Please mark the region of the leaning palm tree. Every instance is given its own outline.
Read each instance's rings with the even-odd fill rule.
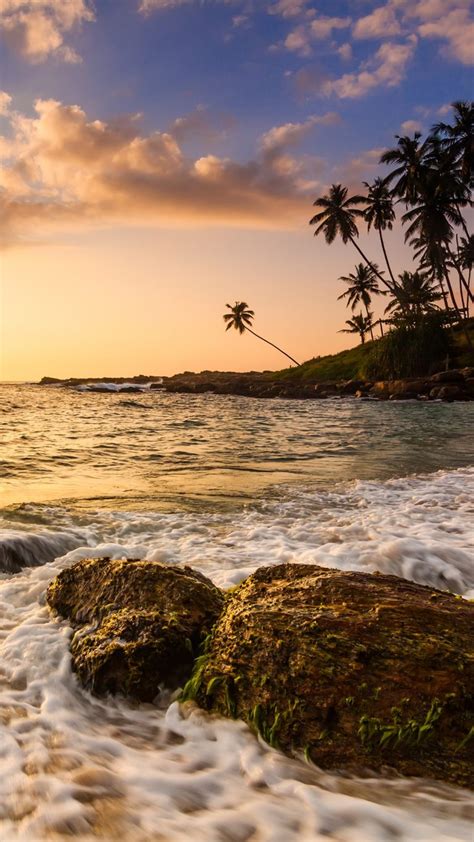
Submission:
[[[350,320],[346,320],[345,324],[349,327],[338,331],[341,332],[354,334],[355,333],[359,335],[361,340],[361,344],[365,344],[365,335],[370,331],[372,324],[372,315],[374,314],[368,313],[366,317],[361,313],[355,316]]]
[[[393,286],[396,286],[396,281],[392,271],[388,257],[382,232],[387,229],[392,230],[395,218],[395,214],[392,196],[385,180],[377,176],[372,184],[365,182],[364,183],[368,190],[367,205],[364,214],[368,227],[368,232],[372,226],[378,231],[381,246],[387,267]]]
[[[348,285],[348,289],[338,297],[338,300],[347,299],[347,305],[354,311],[359,304],[362,304],[365,308],[367,316],[369,315],[369,307],[371,303],[372,295],[387,294],[380,290],[378,284],[377,277],[372,268],[361,263],[355,266],[355,272],[351,273],[347,276],[341,276],[339,280],[343,281]],[[374,339],[372,325],[370,328],[371,338]]]
[[[226,331],[233,328],[242,334],[246,331],[273,347],[289,359],[298,366],[300,365],[297,361],[283,350],[270,341],[259,335],[251,329],[252,322],[255,315],[254,311],[249,308],[246,302],[237,302],[233,305],[227,304],[225,305],[231,312],[223,314],[223,319],[227,324]]]
[[[375,273],[382,283],[386,285],[386,281],[375,266],[366,256],[356,241],[359,235],[356,219],[364,217],[364,211],[356,206],[367,203],[366,197],[355,195],[348,198],[348,189],[340,184],[332,184],[328,194],[316,200],[313,205],[323,209],[311,218],[309,225],[317,225],[315,236],[323,232],[328,245],[332,243],[339,234],[345,245],[349,240],[359,253],[365,262]]]

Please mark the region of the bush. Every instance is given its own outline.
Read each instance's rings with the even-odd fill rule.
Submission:
[[[445,361],[451,350],[449,332],[445,326],[443,314],[436,313],[425,317],[415,326],[401,325],[374,344],[372,349],[364,364],[362,375],[369,379],[397,379],[427,375],[443,367]]]

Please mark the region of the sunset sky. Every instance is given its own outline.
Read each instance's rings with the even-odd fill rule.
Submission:
[[[449,119],[449,102],[472,97],[474,27],[469,0],[391,0],[381,5],[368,0],[310,2],[306,0],[200,1],[183,0],[0,0],[0,96],[1,309],[1,379],[16,380],[53,376],[168,374],[181,370],[281,368],[285,359],[252,337],[225,333],[222,319],[225,303],[244,299],[256,312],[255,329],[301,360],[350,346],[354,339],[338,332],[349,315],[337,297],[344,288],[337,279],[353,270],[358,257],[352,247],[315,240],[308,225],[314,199],[332,182],[342,181],[355,190],[383,169],[377,163],[383,149],[394,144],[394,135],[427,129],[439,119]],[[388,235],[388,244],[398,270],[408,263],[400,230]],[[382,262],[376,241],[360,236],[375,260]]]

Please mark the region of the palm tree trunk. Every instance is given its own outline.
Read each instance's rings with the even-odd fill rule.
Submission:
[[[256,333],[248,327],[246,325],[245,329],[253,335],[271,346],[288,358],[299,367],[301,365],[297,361],[284,351],[273,343],[261,336]]]
[[[384,256],[388,271],[390,275],[392,282],[396,288],[396,283],[387,254],[383,237],[381,228],[378,229],[380,241]]]
[[[366,312],[367,318],[369,321],[369,329],[372,341],[374,340],[373,329],[371,321],[369,317],[369,313],[368,306],[366,303]]]
[[[457,261],[448,244],[446,242],[446,249],[456,270],[457,271],[460,283],[463,285],[468,294],[468,299],[474,302],[474,297],[466,280]]]
[[[379,279],[390,292],[394,295],[394,291],[392,287],[383,277],[380,273],[375,267],[369,260],[359,246],[353,237],[350,237],[349,239],[361,256],[365,262],[372,270]]]
[[[460,218],[460,222],[463,229],[465,233],[467,239],[469,240],[470,236],[467,227],[465,220],[461,212],[459,204],[456,201],[455,206],[457,211]]]
[[[469,348],[472,350],[473,348],[472,342],[468,331],[463,323],[463,319],[460,313],[449,277],[449,275],[446,265],[444,268],[446,281],[450,294],[454,309],[457,315],[459,323],[461,326]]]

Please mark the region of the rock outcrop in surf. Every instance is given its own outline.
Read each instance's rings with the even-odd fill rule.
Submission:
[[[232,593],[212,634],[206,653],[199,661],[183,695],[209,711],[244,720],[270,744],[288,753],[303,752],[319,767],[359,772],[390,767],[405,775],[432,777],[466,786],[474,786],[472,755],[474,748],[474,602],[391,576],[325,569],[311,565],[286,564],[258,569]]]
[[[204,639],[216,621],[223,603],[223,594],[206,577],[188,567],[180,567],[139,560],[114,560],[102,558],[84,560],[62,571],[47,589],[47,602],[54,611],[70,621],[77,630],[71,642],[72,666],[84,685],[97,694],[120,693],[140,701],[151,702],[159,695],[161,688],[173,690],[182,685],[190,675],[194,660]]]
[[[50,586],[46,597],[51,608],[71,621],[76,630],[71,646],[73,667],[83,684],[97,693],[120,693],[146,702],[155,700],[162,686],[173,689],[185,684],[181,700],[194,702],[211,713],[243,720],[269,744],[289,754],[303,753],[321,768],[359,773],[391,769],[408,776],[430,777],[474,788],[472,753],[474,746],[474,602],[390,575],[350,572],[301,564],[285,564],[261,568],[225,596],[199,571],[140,560],[87,559],[63,571]]]

